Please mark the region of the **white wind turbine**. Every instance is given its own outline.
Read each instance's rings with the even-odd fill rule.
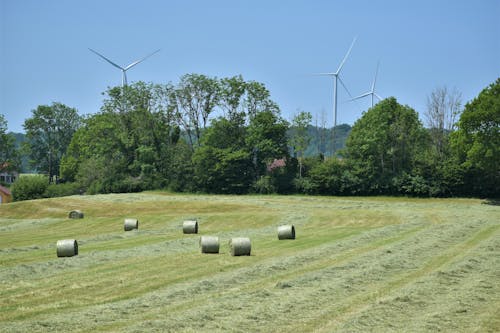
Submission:
[[[352,42],[350,47],[347,52],[339,66],[336,72],[324,73],[319,73],[315,75],[324,76],[331,76],[334,78],[333,83],[334,83],[333,98],[334,98],[333,105],[334,118],[333,137],[333,147],[334,153],[336,149],[335,144],[335,129],[337,125],[337,86],[339,81],[350,96],[352,97],[347,88],[342,80],[339,76],[341,70],[351,51],[353,46],[356,41],[355,37]]]
[[[127,86],[127,82],[126,71],[136,65],[153,55],[160,51],[160,49],[157,50],[141,59],[135,61],[131,63],[125,67],[121,67],[96,51],[90,48],[89,49],[89,50],[102,58],[115,67],[121,70],[122,72],[122,87]]]
[[[377,65],[375,75],[371,86],[371,90],[367,92],[353,98],[349,101],[352,101],[363,98],[367,96],[371,95],[371,106],[373,109],[374,103],[374,97],[376,97],[379,101],[383,99],[375,92],[375,86],[377,78],[378,70],[379,66],[379,62],[377,62]]]

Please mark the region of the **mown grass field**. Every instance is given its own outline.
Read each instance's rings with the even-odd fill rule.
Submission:
[[[345,198],[287,196],[222,196],[179,195],[154,193],[78,196],[0,205],[0,332],[7,332],[404,332],[500,332],[500,207],[479,200],[457,199]],[[249,257],[231,257],[227,241],[234,236],[251,237],[253,254]],[[56,258],[56,240],[75,237],[79,243],[79,256],[67,258]],[[198,242],[200,235],[215,235],[221,238],[221,253],[217,255],[200,254]],[[277,241],[276,227],[282,224],[295,224],[297,240]],[[199,235],[182,235],[182,220],[198,217],[200,225]],[[139,231],[123,232],[124,217],[139,218]],[[73,209],[82,209],[85,219],[71,221],[66,215]]]

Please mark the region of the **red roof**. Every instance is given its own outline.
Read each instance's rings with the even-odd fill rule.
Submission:
[[[4,187],[0,185],[0,192],[4,192],[3,193],[10,196],[11,194],[11,193],[9,189]]]

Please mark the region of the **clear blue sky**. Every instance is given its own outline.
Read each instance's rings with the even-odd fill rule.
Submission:
[[[316,117],[324,110],[329,125],[333,124],[332,105],[332,79],[325,77],[314,77],[310,73],[335,71],[355,35],[358,39],[342,71],[342,78],[354,96],[369,90],[377,62],[381,62],[376,90],[381,97],[395,96],[400,103],[410,105],[422,115],[426,108],[426,98],[435,87],[446,85],[462,92],[464,102],[471,100],[484,88],[500,76],[500,0],[462,1],[458,0],[380,1],[319,1],[247,0],[127,1],[0,0],[0,113],[5,116],[11,131],[20,132],[24,121],[38,105],[60,102],[77,109],[81,115],[99,111],[106,87],[121,84],[121,72],[87,50],[91,47],[124,66],[160,47],[162,51],[128,71],[128,82],[143,80],[156,83],[177,82],[180,76],[187,73],[200,73],[212,76],[225,77],[241,74],[247,80],[254,80],[265,83],[288,121],[299,110],[309,111]],[[353,124],[370,105],[370,98],[349,104],[347,95],[342,88],[339,92],[338,122]]]

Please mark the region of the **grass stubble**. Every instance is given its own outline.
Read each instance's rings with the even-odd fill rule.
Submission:
[[[359,331],[382,332],[499,332],[500,324],[497,315],[500,311],[500,207],[482,204],[479,200],[457,199],[351,198],[284,196],[223,196],[179,195],[153,193],[82,196],[24,202],[0,206],[0,332],[87,332],[104,331],[127,332],[291,332],[348,332]],[[183,235],[182,221],[196,216],[203,234],[217,236],[221,241],[220,255],[199,254],[199,235]],[[243,236],[252,238],[252,256],[232,258],[226,245],[229,238]],[[80,255],[68,258],[56,258],[55,241],[63,238],[78,238]],[[293,224],[297,230],[297,240],[277,241],[276,227],[284,224]],[[123,218],[132,215],[141,221],[141,229],[124,233]],[[66,214],[76,207],[85,211],[85,220],[69,220]]]

